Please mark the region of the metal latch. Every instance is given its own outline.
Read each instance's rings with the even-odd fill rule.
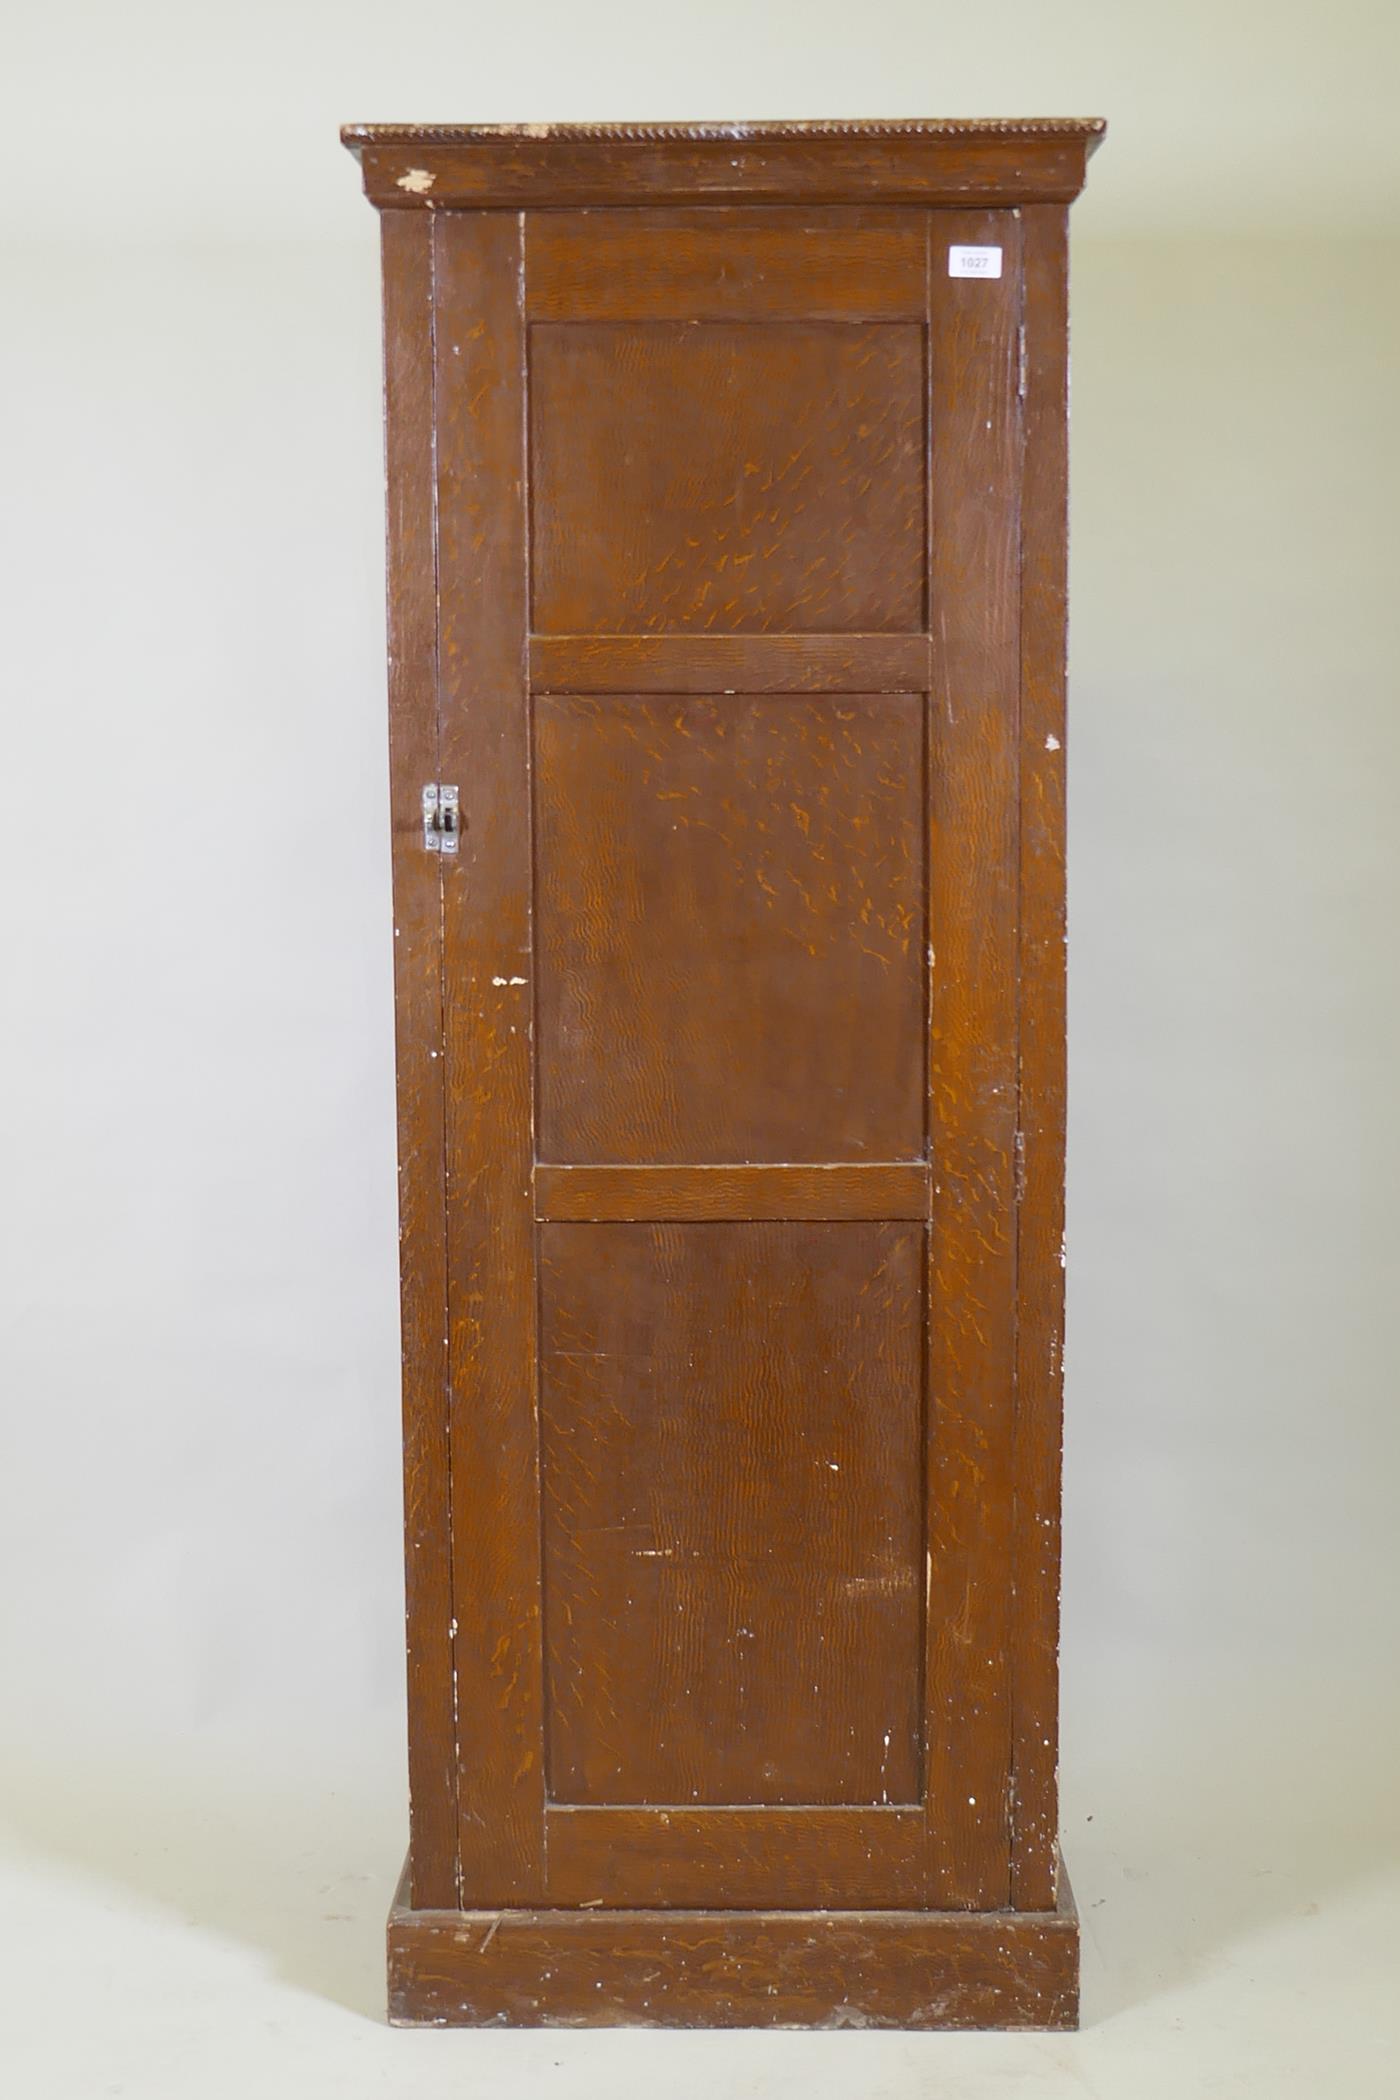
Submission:
[[[430,783],[422,789],[423,843],[427,851],[454,855],[458,852],[459,832],[459,792],[455,785]]]

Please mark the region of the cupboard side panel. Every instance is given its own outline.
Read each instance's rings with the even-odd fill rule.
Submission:
[[[1016,1450],[1012,1903],[1016,1909],[1047,1910],[1056,1902],[1057,1856],[1058,1637],[1059,1633],[1065,1115],[1065,742],[1067,431],[1067,215],[1061,207],[1037,204],[1023,213],[1026,260],[1026,458],[1023,506],[1020,938],[1022,1000],[1019,1122],[1022,1160],[1018,1266],[1019,1303]]]
[[[929,1087],[933,1187],[929,1271],[927,1723],[932,1902],[992,1910],[1005,1904],[1009,1878],[1009,1699],[1011,1452],[1014,1391],[1017,825],[1021,422],[1019,410],[1020,239],[1015,214],[953,212],[930,215],[930,556],[932,661],[929,721],[931,981]],[[999,281],[949,278],[950,243],[1001,246],[1005,260]]]
[[[384,300],[390,757],[401,1279],[401,1316],[411,1893],[415,1907],[448,1907],[457,1903],[456,1762],[451,1650],[452,1594],[445,1326],[446,1276],[443,1152],[441,901],[437,862],[421,850],[420,787],[437,774],[430,223],[414,216],[386,214],[381,224]]]
[[[449,213],[434,217],[441,744],[441,777],[460,788],[461,850],[443,862],[447,1086],[447,1185],[453,1549],[462,1893],[467,1904],[516,1904],[543,1893],[542,1688],[531,1041],[532,966],[529,709],[526,682],[526,564],[522,227],[518,215]]]

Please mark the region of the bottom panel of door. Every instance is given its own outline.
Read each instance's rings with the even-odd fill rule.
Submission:
[[[796,1807],[830,1803],[869,1810],[922,1799],[924,1229],[918,1223],[729,1221],[705,1223],[549,1223],[541,1227],[541,1408],[548,1791],[552,1801],[580,1805]]]
[[[389,2011],[396,2024],[446,2026],[589,2026],[859,2028],[1072,2028],[1078,2024],[1078,1922],[1067,1876],[1060,1868],[1058,1907],[1048,1912],[564,1909],[477,1912],[414,1911],[406,1904],[406,1878],[389,1920]]]
[[[955,1904],[992,1909],[1006,1900],[1007,1841],[996,1789],[979,1769],[958,1769],[962,1801],[984,1800],[981,1849],[967,1847],[929,1784],[925,1658],[929,1594],[949,1608],[933,1578],[939,1543],[928,1535],[927,1236],[920,1220],[543,1221],[539,1227],[540,1385],[545,1798],[540,1899],[557,1906],[858,1909]],[[960,1701],[957,1642],[941,1698]]]
[[[923,1906],[931,1895],[930,1834],[925,1809],[806,1807],[775,1811],[760,1807],[703,1810],[639,1808],[590,1809],[553,1806],[545,1811],[549,1900],[562,1905],[849,1909]]]

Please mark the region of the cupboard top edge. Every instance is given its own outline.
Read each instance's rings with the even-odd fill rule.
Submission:
[[[1070,202],[1083,186],[1087,161],[1107,130],[1100,118],[1033,118],[661,124],[345,125],[340,139],[361,163],[367,197],[379,208],[478,208],[565,204],[608,206],[663,201],[712,203],[885,201],[918,204]]]

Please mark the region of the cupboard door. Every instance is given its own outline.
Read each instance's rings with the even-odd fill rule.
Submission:
[[[1013,1376],[1020,249],[1015,213],[781,208],[436,214],[433,229],[440,776],[460,788],[461,850],[442,859],[452,1558],[461,1891],[464,1904],[998,1908],[1009,1893],[1008,1587]],[[950,243],[999,246],[998,279],[950,278]]]

